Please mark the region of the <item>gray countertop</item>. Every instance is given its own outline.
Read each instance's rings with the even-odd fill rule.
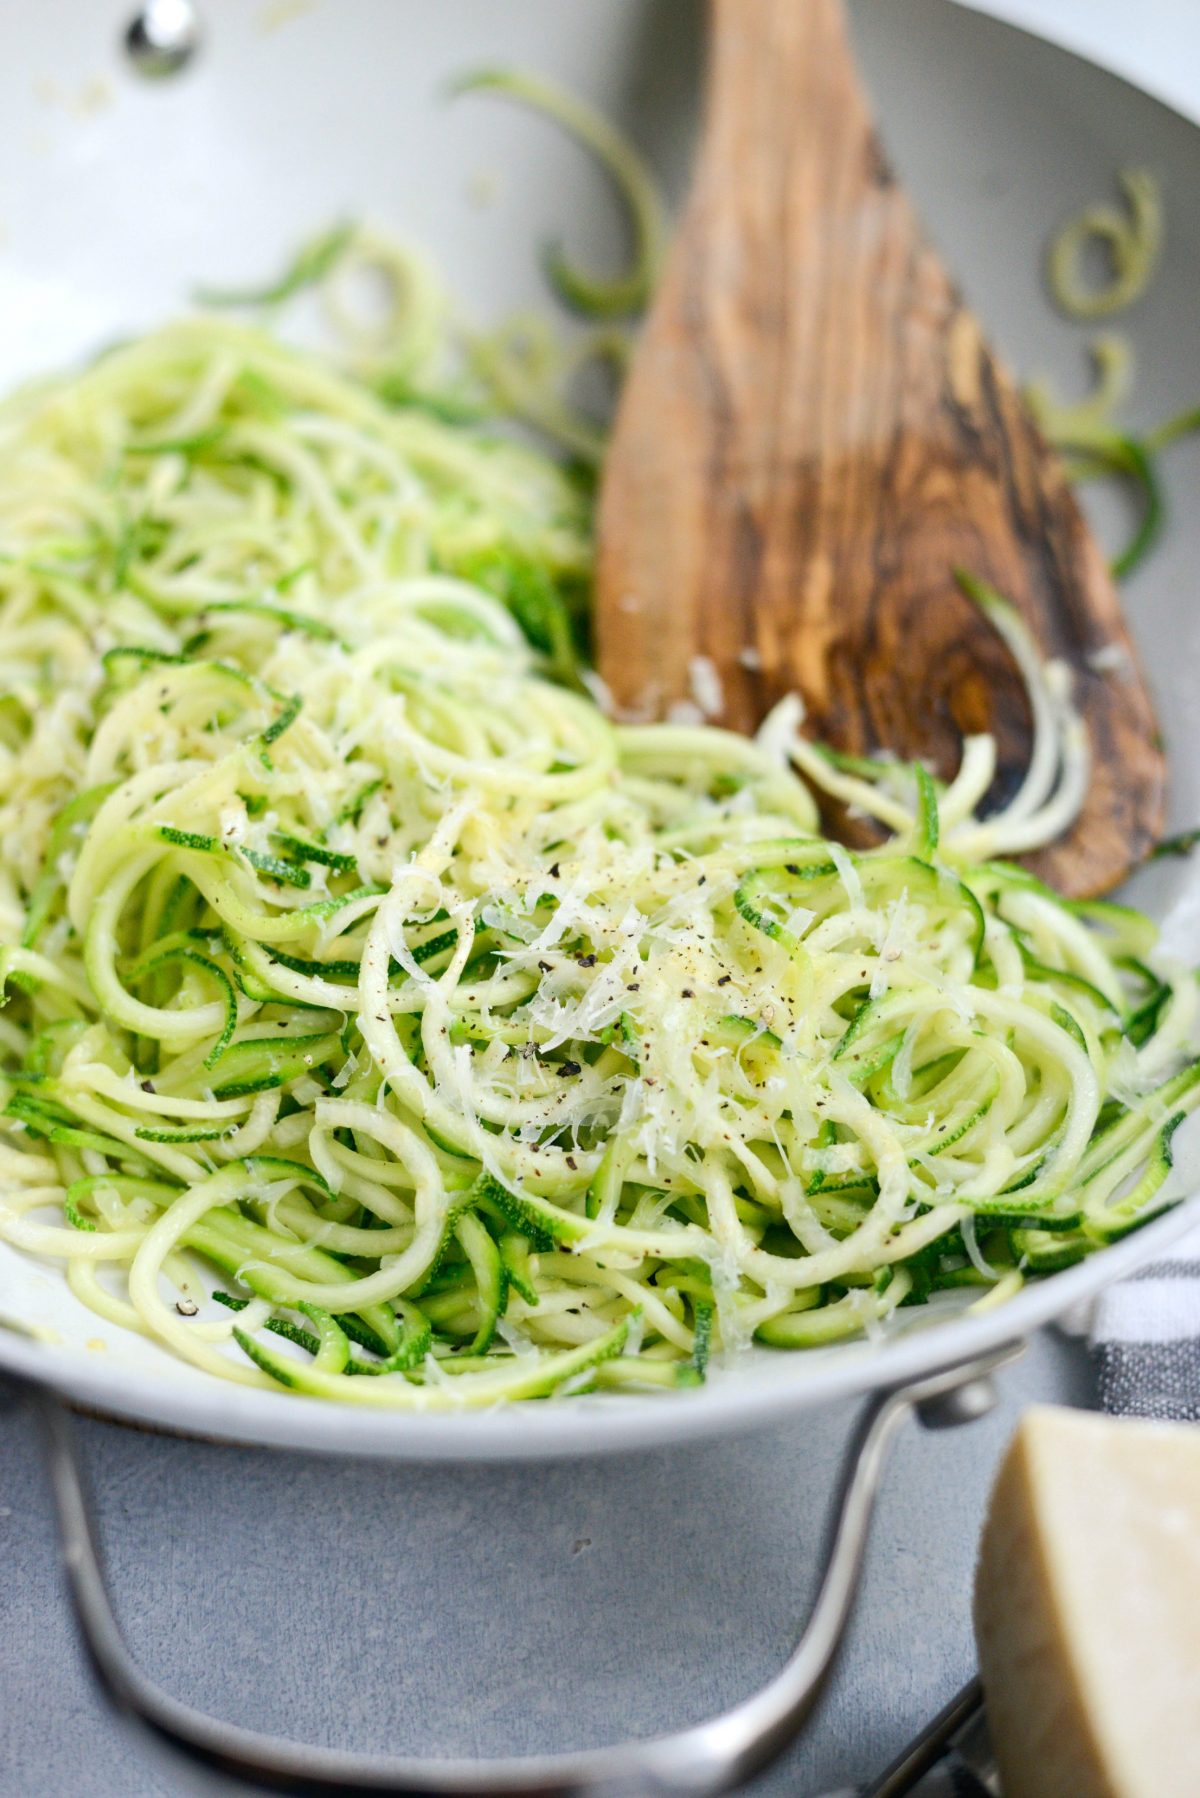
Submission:
[[[248,1725],[364,1751],[517,1752],[590,1744],[692,1722],[750,1692],[785,1658],[805,1612],[835,1472],[851,1413],[821,1412],[770,1433],[656,1454],[528,1468],[406,1468],[218,1448],[87,1421],[80,1427],[120,1612],[140,1661],[178,1695]],[[990,1476],[1021,1407],[1040,1398],[1091,1403],[1088,1357],[1078,1345],[1046,1332],[1001,1380],[1003,1404],[989,1419],[958,1431],[904,1433],[887,1476],[862,1596],[843,1658],[802,1743],[752,1789],[763,1798],[808,1798],[875,1773],[974,1671],[968,1600],[975,1545]],[[24,1412],[0,1413],[0,1798],[155,1798],[190,1789],[172,1770],[153,1765],[98,1700],[71,1629],[34,1429]]]

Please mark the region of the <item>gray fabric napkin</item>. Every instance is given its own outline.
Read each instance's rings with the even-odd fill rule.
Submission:
[[[1194,1229],[1172,1246],[1170,1252],[1103,1293],[1096,1304],[1090,1328],[1101,1407],[1111,1413],[1200,1422],[1200,1228]]]

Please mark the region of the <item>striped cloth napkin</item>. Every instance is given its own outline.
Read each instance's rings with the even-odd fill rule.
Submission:
[[[1111,1413],[1200,1422],[1200,1226],[1171,1245],[1168,1253],[1102,1293],[1095,1305],[1090,1332],[1101,1408]]]

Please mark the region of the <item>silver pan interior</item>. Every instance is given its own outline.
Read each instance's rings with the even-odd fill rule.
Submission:
[[[589,162],[541,122],[483,97],[446,102],[448,77],[499,61],[548,70],[603,107],[648,152],[673,196],[681,194],[697,123],[702,10],[691,0],[369,0],[316,0],[312,5],[206,0],[204,49],[184,75],[152,85],[132,73],[120,47],[128,9],[109,0],[48,0],[22,11],[0,71],[0,381],[6,385],[181,310],[195,282],[251,282],[280,265],[298,242],[340,216],[367,217],[430,248],[470,312],[483,319],[544,301],[537,251],[551,234],[599,262],[621,250],[609,193]],[[1163,178],[1168,210],[1168,256],[1151,292],[1124,321],[1138,357],[1135,421],[1148,423],[1200,398],[1200,132],[1152,100],[1073,56],[940,0],[861,0],[852,8],[859,47],[889,145],[944,253],[1010,363],[1079,391],[1086,379],[1085,330],[1056,318],[1041,292],[1040,253],[1051,227],[1109,186],[1115,168],[1146,162]],[[38,1328],[48,1341],[0,1330],[0,1366],[42,1377],[86,1404],[114,1415],[235,1440],[411,1458],[503,1458],[614,1450],[748,1427],[967,1355],[1035,1328],[1157,1250],[1187,1221],[1178,1213],[1083,1265],[1030,1288],[1001,1311],[957,1318],[905,1311],[898,1337],[790,1356],[756,1350],[692,1394],[562,1401],[479,1416],[388,1417],[223,1386],[81,1309],[55,1270],[0,1247],[0,1315]],[[1130,622],[1154,684],[1171,756],[1173,827],[1200,821],[1200,617],[1193,590],[1200,549],[1200,440],[1176,448],[1168,465],[1169,526],[1164,544],[1125,589]],[[1200,941],[1200,869],[1172,859],[1138,876],[1130,894],[1164,921],[1172,948],[1193,956]],[[1196,1184],[1197,1136],[1181,1133],[1175,1190]],[[1116,534],[1126,521],[1100,507],[1099,527]]]

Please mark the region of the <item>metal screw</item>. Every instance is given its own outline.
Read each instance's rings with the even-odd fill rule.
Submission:
[[[199,48],[202,35],[199,17],[192,0],[147,0],[145,4],[129,23],[124,38],[126,52],[138,73],[148,78],[160,78],[176,74],[188,64]]]

